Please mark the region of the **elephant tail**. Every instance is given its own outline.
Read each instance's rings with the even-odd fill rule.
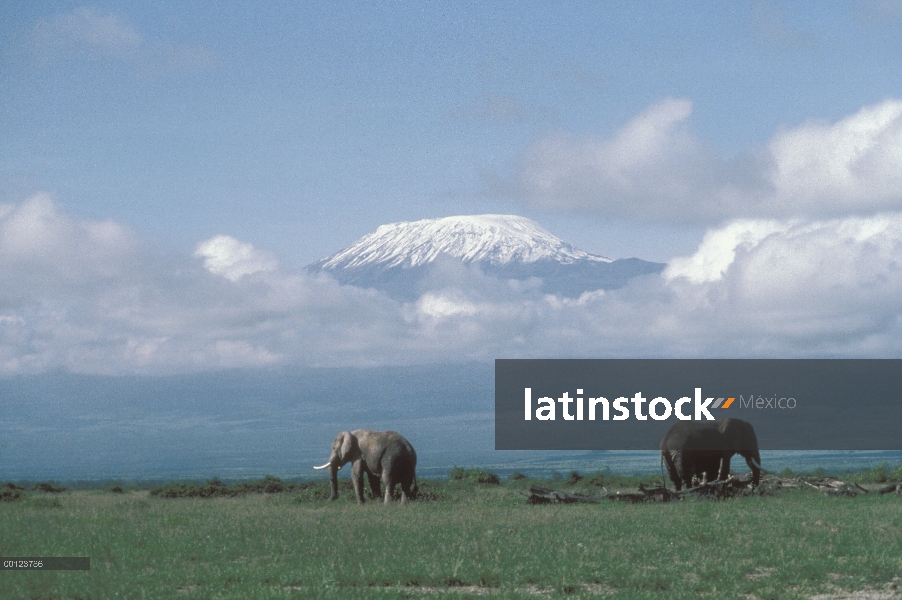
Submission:
[[[664,473],[664,454],[663,450],[660,454],[660,466],[662,478],[662,482],[665,490],[668,490],[667,485],[666,483],[667,479]]]

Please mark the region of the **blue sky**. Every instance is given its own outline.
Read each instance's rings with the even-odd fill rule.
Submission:
[[[412,307],[304,280],[299,268],[343,248],[383,223],[462,214],[513,213],[534,219],[579,248],[617,258],[631,256],[672,263],[661,289],[598,300],[603,306],[555,308],[459,285],[440,303],[462,318],[503,309],[521,319],[469,338],[459,356],[489,358],[500,352],[557,356],[581,345],[576,333],[534,350],[506,345],[517,330],[582,328],[622,309],[644,324],[650,311],[668,316],[638,345],[625,345],[605,323],[606,343],[585,346],[588,354],[712,355],[723,336],[740,336],[742,355],[895,355],[895,265],[902,196],[902,3],[873,2],[372,3],[3,3],[0,16],[0,276],[17,290],[0,298],[0,371],[13,374],[59,367],[76,371],[149,372],[269,364],[383,364],[400,344],[399,356],[441,356],[435,328],[410,312],[438,305],[434,298]],[[760,321],[738,330],[703,312],[703,306],[751,312],[761,303],[750,288],[792,301],[764,307],[780,340],[759,339]],[[198,248],[217,236],[229,236],[223,260],[249,260],[251,277],[207,281]],[[832,300],[859,298],[825,312],[813,290],[784,289],[815,274]],[[755,280],[753,267],[767,256],[790,257],[784,278]],[[291,339],[335,339],[362,329],[368,332],[320,354]],[[842,270],[824,276],[822,256],[850,251]],[[213,295],[227,321],[189,316],[210,300]],[[696,320],[711,324],[704,339],[680,344]],[[358,319],[347,323],[328,311],[338,305]],[[125,316],[158,311],[140,324]],[[480,329],[471,319],[456,326]]]

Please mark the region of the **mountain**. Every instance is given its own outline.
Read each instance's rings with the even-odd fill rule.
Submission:
[[[581,251],[551,233],[532,220],[512,215],[474,215],[385,224],[342,251],[308,266],[308,271],[329,273],[344,284],[380,289],[400,299],[412,299],[440,284],[450,265],[476,266],[482,273],[504,280],[540,279],[542,292],[575,297],[586,291],[619,288],[636,276],[660,272],[666,265],[633,258],[615,260]]]

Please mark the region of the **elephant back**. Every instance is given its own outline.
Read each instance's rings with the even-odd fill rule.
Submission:
[[[724,435],[721,430],[722,420],[712,421],[682,421],[675,423],[662,439],[660,446],[661,451],[685,450],[698,451],[719,451],[724,449],[725,443]]]

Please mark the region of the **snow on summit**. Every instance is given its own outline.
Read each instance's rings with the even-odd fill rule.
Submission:
[[[444,255],[467,262],[487,262],[493,265],[506,265],[514,263],[533,263],[543,260],[550,260],[569,265],[577,261],[613,262],[608,258],[590,254],[576,249],[530,219],[513,215],[491,215],[458,216],[382,225],[347,248],[325,259],[318,265],[321,269],[329,270],[379,265],[383,267],[415,267],[427,264]]]

